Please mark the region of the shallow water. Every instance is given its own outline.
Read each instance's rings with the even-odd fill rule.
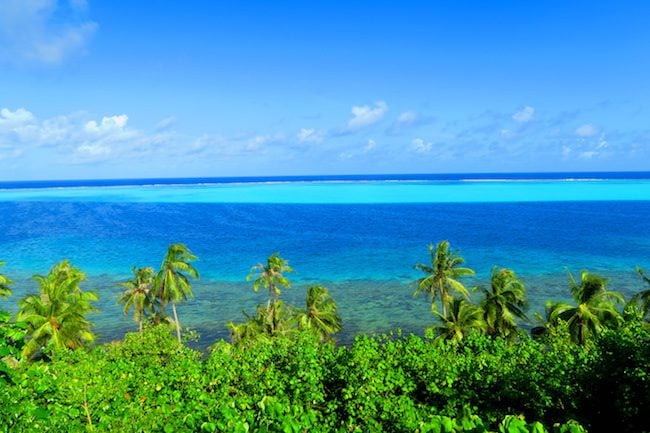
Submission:
[[[125,330],[136,328],[130,318],[124,318],[116,301],[117,283],[129,277],[131,266],[158,266],[169,243],[184,242],[201,258],[196,265],[203,277],[195,286],[195,298],[178,308],[183,325],[200,329],[204,344],[227,336],[225,322],[242,320],[241,309],[252,311],[264,294],[255,294],[245,279],[250,267],[277,250],[297,271],[290,276],[295,286],[283,294],[289,302],[302,303],[306,285],[318,282],[328,286],[340,306],[345,329],[339,339],[346,344],[357,332],[382,332],[399,327],[410,332],[419,332],[432,321],[429,304],[422,298],[412,299],[412,281],[419,277],[412,265],[428,260],[427,244],[448,238],[478,273],[467,285],[484,284],[493,265],[512,267],[527,283],[533,311],[541,311],[543,300],[567,298],[567,268],[577,273],[583,268],[610,276],[611,288],[630,293],[643,287],[634,272],[635,265],[650,267],[650,200],[609,200],[613,187],[621,197],[650,197],[649,184],[637,181],[561,182],[436,182],[434,189],[444,191],[427,202],[369,203],[370,199],[420,196],[422,183],[402,182],[372,183],[372,189],[400,188],[368,197],[366,186],[351,192],[352,183],[323,182],[318,197],[356,198],[357,203],[284,203],[281,197],[305,197],[273,189],[280,185],[290,190],[294,184],[256,184],[254,197],[267,203],[218,203],[209,186],[184,186],[181,196],[169,185],[152,192],[152,187],[86,188],[81,196],[77,188],[39,189],[38,201],[33,189],[0,191],[0,247],[7,265],[2,269],[19,283],[14,296],[2,304],[12,309],[23,294],[37,288],[30,275],[46,272],[57,261],[67,257],[90,276],[86,287],[100,291],[102,312],[92,318],[103,341],[120,337]],[[482,197],[483,201],[437,202],[465,184],[476,187],[467,196]],[[574,200],[539,198],[540,184],[551,185],[551,190]],[[500,201],[486,194],[483,185],[500,187]],[[577,184],[581,185],[579,198],[566,192]],[[131,191],[123,196],[116,192],[122,189]],[[297,188],[306,189],[304,181]]]

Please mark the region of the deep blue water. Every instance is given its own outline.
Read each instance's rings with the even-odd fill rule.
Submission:
[[[412,265],[428,260],[427,244],[447,238],[479,275],[467,285],[484,283],[493,265],[511,267],[526,280],[533,309],[539,311],[544,300],[567,298],[567,268],[577,273],[583,268],[602,273],[611,278],[611,287],[628,294],[642,287],[634,272],[635,265],[650,267],[650,201],[585,201],[486,203],[350,204],[152,203],[49,201],[0,202],[0,259],[8,262],[3,270],[18,282],[14,297],[2,303],[14,310],[16,300],[37,286],[29,277],[35,273],[45,273],[56,262],[66,257],[89,274],[88,288],[100,291],[102,313],[93,317],[102,340],[120,337],[125,330],[136,328],[130,318],[124,318],[116,301],[117,283],[129,277],[131,266],[158,266],[169,243],[184,242],[201,258],[196,265],[203,277],[195,288],[195,298],[178,308],[183,325],[199,328],[206,343],[227,335],[225,322],[242,320],[241,309],[251,311],[264,294],[255,294],[245,279],[250,267],[277,250],[296,270],[293,287],[284,294],[289,301],[300,303],[306,284],[318,282],[329,286],[340,307],[345,329],[339,340],[348,343],[356,332],[382,332],[399,327],[409,332],[419,332],[433,321],[428,304],[423,298],[413,299],[411,282],[419,276]]]

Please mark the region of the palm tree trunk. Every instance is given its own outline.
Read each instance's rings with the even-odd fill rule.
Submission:
[[[139,332],[142,332],[143,328],[143,322],[141,318],[139,321]]]
[[[181,335],[180,324],[178,319],[177,312],[175,306],[175,302],[172,302],[172,307],[175,323],[176,327],[176,331],[179,344],[180,342],[181,344]]]

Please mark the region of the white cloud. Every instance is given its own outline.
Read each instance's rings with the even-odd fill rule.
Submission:
[[[169,116],[159,121],[156,125],[154,129],[157,131],[161,131],[166,130],[170,128],[175,124],[177,119],[173,116]]]
[[[107,155],[111,153],[111,148],[108,146],[94,143],[96,144],[83,144],[77,147],[76,151],[83,155],[92,157],[103,156]]]
[[[388,112],[388,105],[383,101],[377,101],[373,107],[367,105],[359,106],[353,106],[351,111],[353,116],[348,122],[348,126],[347,127],[348,131],[355,131],[375,123],[382,119],[384,115]]]
[[[319,143],[323,142],[326,134],[322,131],[318,131],[312,128],[302,128],[296,135],[297,140],[301,143]]]
[[[595,151],[584,151],[579,154],[579,156],[580,158],[585,159],[591,159],[594,157],[599,155],[599,152]]]
[[[525,107],[518,111],[512,115],[512,119],[520,123],[526,123],[532,120],[534,116],[535,112],[534,108],[530,106],[525,106]]]
[[[33,114],[23,108],[20,108],[14,111],[12,111],[6,108],[0,109],[0,127],[5,128],[10,128],[27,123],[32,122],[34,118]]]
[[[594,125],[590,124],[584,124],[579,127],[575,130],[575,134],[580,137],[586,138],[587,137],[591,137],[597,134],[598,130]]]
[[[369,139],[365,146],[363,147],[362,152],[364,153],[368,153],[374,150],[376,146],[376,142],[374,140],[370,139]]]
[[[396,120],[396,124],[400,126],[406,125],[410,125],[416,122],[416,121],[418,117],[416,113],[412,111],[408,111],[400,114]]]
[[[568,146],[564,145],[563,147],[562,145],[562,154],[563,158],[565,158],[569,157],[572,151],[572,149]]]
[[[386,133],[393,134],[399,134],[404,129],[412,127],[421,125],[431,120],[432,119],[422,118],[415,112],[413,111],[407,111],[399,114],[399,115],[388,129]]]
[[[369,139],[364,146],[348,150],[339,153],[339,158],[344,160],[348,160],[354,158],[364,155],[366,155],[374,151],[377,145],[374,139]]]
[[[68,4],[76,11],[75,15],[66,12],[65,8],[59,0],[2,0],[0,7],[0,60],[13,63],[24,61],[48,64],[59,64],[67,57],[84,50],[97,29],[97,24],[89,20],[80,20],[78,16],[86,9],[86,2],[82,0],[69,0]]]
[[[500,132],[500,136],[505,139],[508,140],[514,138],[515,134],[512,130],[508,129],[502,129]]]
[[[107,117],[103,117],[100,124],[93,120],[89,121],[85,124],[85,130],[90,133],[99,135],[108,134],[112,132],[119,131],[123,130],[126,125],[128,121],[128,116],[124,114],[120,115]]]
[[[116,154],[122,155],[129,152],[136,152],[155,144],[165,142],[164,138],[159,134],[150,135],[127,126],[129,116],[125,114],[110,116],[104,116],[100,121],[88,120],[86,115],[77,114],[57,116],[40,121],[34,114],[23,108],[14,111],[4,107],[0,112],[0,144],[3,148],[13,150],[20,149],[20,155],[24,154],[31,149],[34,153],[43,152],[37,148],[50,148],[62,155],[70,155],[77,159],[69,162],[84,162],[90,160],[101,159]],[[116,146],[120,148],[119,152],[114,151]]]
[[[250,151],[257,150],[274,139],[270,135],[258,135],[248,140],[245,146],[245,149]]]
[[[412,149],[412,150],[418,153],[427,153],[431,151],[432,147],[432,143],[430,142],[426,142],[421,138],[416,138],[411,141]]]

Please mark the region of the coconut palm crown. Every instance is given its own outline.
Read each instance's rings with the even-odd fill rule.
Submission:
[[[121,283],[120,287],[124,288],[117,303],[124,304],[124,314],[127,315],[132,307],[134,311],[134,320],[138,325],[139,331],[142,331],[145,313],[147,310],[153,313],[156,300],[152,295],[155,278],[155,273],[154,269],[150,267],[138,268],[132,267],[133,277],[131,280]]]
[[[484,319],[486,323],[486,330],[489,335],[505,337],[511,337],[516,335],[517,323],[517,319],[522,320],[526,320],[525,309],[527,305],[525,284],[517,278],[515,272],[509,269],[494,267],[491,272],[490,285],[489,289],[482,287],[480,289],[484,294],[484,298],[480,304],[484,314]]]
[[[328,289],[323,286],[316,285],[308,288],[304,310],[301,309],[297,310],[296,319],[299,329],[309,331],[316,335],[320,341],[331,341],[332,335],[338,332],[342,329],[342,320],[338,312],[336,303],[329,293]]]
[[[440,319],[440,324],[431,327],[426,331],[435,333],[437,339],[444,339],[459,342],[470,333],[475,332],[483,333],[485,330],[485,323],[483,317],[483,312],[480,307],[475,306],[464,298],[460,297],[453,297],[446,315],[439,314],[437,311],[433,313]]]
[[[277,302],[281,291],[280,287],[287,288],[291,286],[290,281],[282,274],[293,272],[293,270],[288,264],[288,260],[282,259],[277,252],[267,258],[267,264],[260,263],[252,267],[246,281],[253,281],[253,289],[257,292],[261,286],[269,290],[269,297],[273,299],[273,302]]]
[[[85,274],[71,264],[67,259],[53,266],[47,276],[37,275],[33,278],[39,283],[39,294],[27,294],[19,303],[19,309],[16,320],[28,324],[27,335],[28,340],[23,349],[23,355],[30,357],[36,354],[41,348],[50,347],[54,350],[78,348],[93,341],[95,337],[91,330],[92,325],[86,318],[86,314],[98,310],[91,304],[99,299],[96,292],[83,292],[78,285],[87,278]]]
[[[636,305],[640,313],[641,317],[647,321],[650,321],[650,288],[636,293],[631,299],[630,303]],[[639,275],[646,285],[650,287],[650,278],[645,273],[642,268],[638,267],[637,266],[636,270]]]
[[[12,294],[11,287],[14,283],[10,278],[3,274],[0,274],[0,298],[7,298]],[[0,268],[4,266],[6,262],[0,260]]]
[[[453,291],[469,299],[469,294],[466,288],[459,280],[462,277],[475,275],[475,272],[469,268],[461,267],[465,260],[455,251],[450,251],[450,242],[443,240],[436,245],[435,249],[431,243],[429,246],[430,258],[430,264],[416,264],[414,268],[421,271],[426,275],[416,281],[417,286],[414,296],[424,293],[431,298],[432,308],[433,313],[437,311],[436,301],[439,297],[442,308],[442,316],[446,316],[447,307],[453,302]]]
[[[615,306],[624,300],[620,293],[607,290],[607,279],[601,276],[583,270],[578,282],[569,271],[570,289],[576,305],[559,302],[546,302],[547,317],[550,324],[554,324],[560,321],[566,322],[572,341],[584,345],[593,337],[597,335],[606,327],[616,327],[621,323],[622,319]]]

